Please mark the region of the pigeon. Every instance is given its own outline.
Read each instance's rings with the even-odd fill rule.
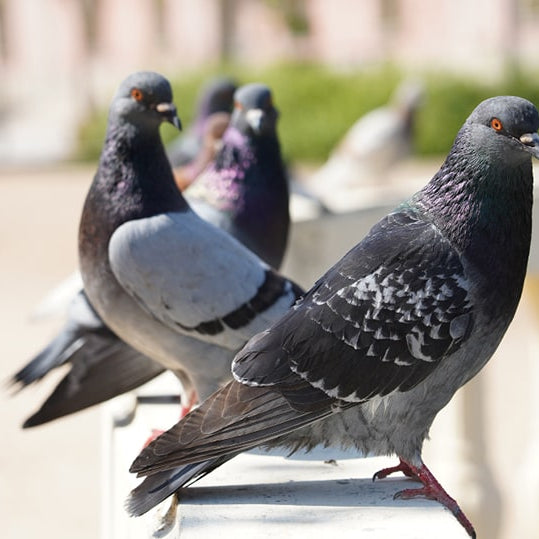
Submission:
[[[185,192],[185,196],[193,209],[200,215],[232,235],[271,266],[278,269],[284,257],[290,224],[288,183],[286,169],[282,159],[276,129],[278,113],[273,104],[272,92],[265,84],[252,83],[239,87],[234,96],[234,109],[229,126],[223,135],[222,146],[214,161]]]
[[[353,210],[373,198],[368,189],[378,191],[390,178],[390,168],[412,153],[413,129],[417,113],[424,100],[423,85],[416,81],[406,80],[397,87],[388,105],[372,110],[357,120],[350,128],[324,164],[305,181],[305,188],[319,198],[330,211],[338,213]]]
[[[204,125],[204,132],[202,138],[202,143],[197,154],[192,161],[184,165],[173,168],[173,171],[176,184],[181,191],[186,190],[193,182],[215,158],[222,145],[221,142],[222,137],[230,121],[230,114],[223,112],[215,112],[206,121]]]
[[[70,303],[66,324],[53,340],[23,368],[13,376],[11,382],[22,388],[40,380],[53,369],[69,363],[71,368],[37,412],[24,422],[23,428],[34,427],[105,401],[138,387],[162,373],[164,369],[160,364],[141,354],[123,342],[105,325],[90,304],[84,292],[80,291]]]
[[[79,271],[74,271],[67,277],[46,294],[46,295],[32,311],[30,315],[33,321],[39,321],[59,315],[64,315],[83,287],[82,279]]]
[[[85,293],[99,315],[111,330],[128,344],[176,374],[192,400],[197,396],[204,399],[231,377],[230,365],[235,353],[255,334],[267,327],[293,305],[302,292],[298,285],[282,276],[229,234],[204,220],[193,211],[177,187],[159,133],[159,127],[164,120],[179,125],[169,81],[155,72],[139,72],[131,75],[122,83],[111,105],[106,137],[97,172],[84,204],[79,231],[79,258]]]
[[[222,113],[231,114],[233,106],[233,97],[237,87],[236,82],[229,77],[222,76],[210,80],[202,89],[200,98],[197,105],[197,112],[196,117],[188,132],[181,135],[171,142],[167,149],[167,153],[170,161],[173,168],[182,167],[192,162],[196,159],[199,154],[203,142],[204,136],[207,131],[206,123],[213,114],[218,113]]]
[[[512,319],[520,299],[530,247],[533,179],[531,157],[539,158],[539,115],[533,103],[515,96],[492,97],[479,104],[465,122],[441,168],[424,188],[380,221],[297,302],[282,318],[249,340],[232,362],[234,379],[145,448],[133,462],[130,471],[146,477],[130,494],[125,506],[131,515],[139,515],[239,453],[259,445],[309,449],[318,444],[354,447],[369,455],[397,455],[399,464],[375,473],[375,480],[399,471],[423,484],[418,488],[401,490],[394,497],[404,499],[424,496],[438,501],[452,512],[472,538],[475,530],[454,499],[449,496],[421,459],[422,444],[437,413],[447,404],[457,389],[477,374],[494,353]]]
[[[80,290],[72,302],[66,323],[55,339],[26,366],[13,376],[12,383],[24,387],[38,378],[31,373],[38,372],[40,378],[59,365],[70,363],[71,369],[38,411],[24,423],[23,428],[36,426],[101,402],[138,387],[163,372],[164,368],[123,341],[109,329],[90,304],[84,291]],[[268,162],[267,173],[275,169],[278,173],[268,178],[266,173],[256,174],[258,163],[245,170],[232,159],[232,167],[212,168],[193,198],[196,211],[210,221],[226,230],[248,246],[268,264],[278,265],[284,256],[289,227],[288,194],[285,177],[281,172],[278,140],[275,152],[266,159],[263,151],[254,151],[253,155],[262,163]],[[274,129],[276,116],[270,106],[267,120],[257,114],[253,129],[247,124],[238,126],[248,138],[276,137]],[[266,98],[271,91],[263,85],[252,85],[239,92],[236,124],[241,124],[240,104],[245,113],[252,109],[246,99],[251,99],[255,104],[258,95]],[[185,415],[193,401],[193,395],[191,401],[183,404],[181,415]],[[233,193],[223,205],[221,198],[229,189]],[[237,146],[227,145],[224,149],[231,154]],[[259,220],[264,217],[261,227],[252,216],[253,212]],[[192,187],[184,194],[191,202]],[[261,208],[261,200],[274,203]],[[280,220],[281,224],[275,227],[274,220]],[[272,165],[272,158],[277,159],[277,165]],[[238,192],[247,195],[237,197]],[[272,144],[268,150],[275,150]]]

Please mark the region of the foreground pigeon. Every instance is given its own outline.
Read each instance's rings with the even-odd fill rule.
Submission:
[[[473,526],[421,460],[422,444],[437,413],[448,403],[455,391],[475,375],[494,353],[515,313],[522,290],[530,247],[532,195],[532,155],[539,158],[539,113],[529,101],[516,97],[496,97],[482,102],[464,123],[444,164],[427,186],[374,226],[367,236],[319,279],[311,290],[273,326],[252,338],[235,358],[233,365],[234,380],[208,398],[204,403],[143,450],[131,466],[131,471],[148,477],[131,494],[126,507],[133,516],[142,514],[187,483],[207,473],[240,452],[261,444],[308,448],[318,444],[355,446],[366,454],[379,455],[396,454],[401,461],[396,467],[379,471],[374,477],[380,479],[398,470],[422,483],[420,488],[403,490],[395,495],[404,499],[422,496],[437,500],[449,509],[472,537],[476,537]]]
[[[277,114],[271,103],[271,91],[263,84],[250,84],[237,92],[233,124],[230,129],[229,139],[220,152],[219,166],[212,166],[199,184],[195,185],[185,193],[195,210],[207,220],[229,232],[256,253],[268,264],[277,267],[283,259],[289,230],[288,189],[275,128]],[[70,307],[66,323],[55,339],[26,366],[13,376],[12,382],[24,387],[60,365],[71,363],[71,369],[38,411],[24,423],[24,428],[38,425],[102,402],[139,386],[163,372],[163,367],[118,338],[105,324],[89,303],[85,293],[80,290]],[[189,403],[184,403],[183,413],[189,409]],[[244,159],[246,153],[251,159]]]
[[[176,373],[193,398],[195,392],[203,399],[230,377],[230,364],[235,352],[252,336],[280,317],[295,301],[301,291],[298,286],[280,275],[227,233],[204,220],[193,212],[176,186],[159,134],[159,127],[163,121],[179,124],[169,82],[157,73],[141,72],[130,76],[121,85],[111,105],[106,137],[97,172],[84,204],[79,233],[80,267],[86,294],[97,312],[110,329],[131,346]]]
[[[230,114],[233,107],[233,97],[237,87],[236,82],[230,78],[225,76],[212,79],[202,88],[200,97],[197,104],[197,110],[196,117],[186,133],[180,135],[171,143],[167,149],[167,153],[173,168],[180,167],[187,165],[197,158],[203,143],[205,133],[207,133],[207,121],[215,114],[223,113]]]
[[[285,167],[281,155],[276,129],[278,113],[274,106],[270,89],[265,84],[253,83],[239,87],[234,96],[234,109],[228,129],[224,133],[222,146],[214,161],[206,170],[184,193],[190,205],[198,214],[231,234],[274,268],[279,268],[283,260],[290,226],[288,181]]]

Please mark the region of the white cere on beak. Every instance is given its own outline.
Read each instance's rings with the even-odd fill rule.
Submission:
[[[528,145],[532,145],[536,146],[539,145],[539,135],[536,133],[524,133],[520,138],[520,140],[523,144]]]
[[[260,109],[251,109],[247,111],[246,116],[245,116],[248,123],[255,132],[257,133],[260,131],[262,119],[264,112]]]
[[[157,112],[162,113],[171,113],[176,111],[176,106],[172,103],[163,102],[156,105],[156,108]]]
[[[525,146],[528,152],[532,154],[535,158],[539,159],[539,135],[536,133],[526,133],[521,135],[519,139],[521,143]]]

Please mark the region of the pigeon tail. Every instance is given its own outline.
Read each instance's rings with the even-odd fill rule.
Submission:
[[[79,336],[67,331],[63,331],[27,364],[12,376],[8,383],[11,385],[18,385],[17,392],[32,384],[40,380],[53,369],[62,365],[74,354],[79,350],[84,341]]]
[[[84,339],[80,339],[80,346],[69,358],[71,368],[37,412],[24,422],[23,429],[40,425],[100,403],[138,387],[162,373],[164,369],[160,364],[141,354],[117,338],[114,334],[102,335],[88,333]]]
[[[157,473],[146,478],[141,484],[131,491],[125,503],[125,508],[130,516],[141,516],[176,492],[179,489],[197,481],[236,455],[232,455],[191,464]]]

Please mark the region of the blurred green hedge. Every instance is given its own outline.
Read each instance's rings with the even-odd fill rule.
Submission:
[[[188,126],[193,117],[198,91],[211,76],[226,74],[233,77],[240,83],[259,81],[268,84],[272,89],[276,105],[281,112],[279,131],[283,152],[287,160],[314,163],[323,162],[334,145],[356,119],[373,108],[385,104],[398,83],[406,76],[403,72],[392,66],[384,66],[355,71],[337,71],[314,64],[284,64],[262,69],[257,69],[234,66],[209,69],[176,77],[172,74],[167,74],[173,84],[175,100],[183,125]],[[449,74],[430,72],[413,78],[423,80],[426,90],[426,100],[417,118],[415,150],[418,155],[426,156],[446,153],[462,123],[471,111],[481,100],[494,95],[512,94],[528,98],[539,106],[539,73],[531,74],[513,73],[497,83],[483,83]],[[97,160],[103,139],[107,114],[105,110],[91,115],[80,128],[78,160]],[[177,135],[173,127],[163,127],[163,136],[166,142]]]

